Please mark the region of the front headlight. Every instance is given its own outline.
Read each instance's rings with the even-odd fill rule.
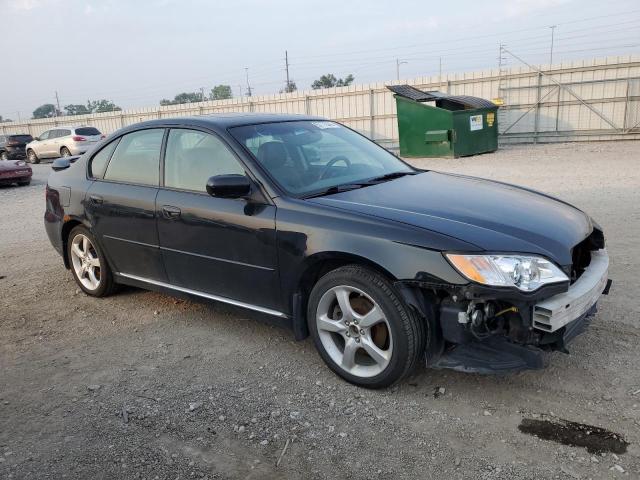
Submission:
[[[554,264],[542,257],[522,255],[482,255],[446,254],[447,258],[458,271],[468,279],[486,285],[504,287],[514,287],[526,292],[531,292],[547,284],[568,281],[567,275]]]

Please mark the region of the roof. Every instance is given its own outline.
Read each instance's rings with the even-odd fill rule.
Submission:
[[[314,120],[325,120],[321,117],[297,114],[279,114],[244,112],[233,113],[215,114],[187,117],[165,118],[138,123],[131,127],[162,125],[195,125],[222,128],[227,128],[264,123],[269,123],[291,121]]]
[[[458,96],[450,95],[446,93],[438,91],[431,91],[425,92],[409,85],[392,85],[386,87],[396,95],[419,102],[435,101],[437,107],[449,110],[454,110],[457,108],[450,108],[450,104],[456,104],[466,109],[487,108],[498,108],[493,102],[482,98],[464,95]]]

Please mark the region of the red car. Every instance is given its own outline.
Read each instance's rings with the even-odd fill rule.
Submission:
[[[32,170],[30,166],[25,163],[27,162],[20,160],[7,160],[3,161],[0,161],[0,185],[8,185],[16,183],[21,186],[25,186],[30,184],[32,175]]]

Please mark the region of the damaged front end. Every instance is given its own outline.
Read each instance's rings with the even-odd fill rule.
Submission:
[[[566,281],[543,285],[530,292],[509,288],[482,285],[473,281],[463,286],[434,285],[427,282],[404,282],[404,287],[414,289],[413,297],[421,296],[415,289],[419,288],[426,300],[421,304],[432,306],[426,317],[435,319],[432,324],[435,341],[431,342],[426,355],[427,366],[438,368],[449,368],[464,372],[499,373],[545,368],[550,351],[568,352],[567,344],[585,330],[596,311],[598,298],[609,291],[611,282],[608,278],[609,261],[601,232],[594,230],[590,236],[573,249],[573,264],[562,269],[566,274]]]

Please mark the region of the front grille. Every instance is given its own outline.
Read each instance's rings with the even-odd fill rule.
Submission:
[[[571,283],[575,282],[584,272],[591,262],[591,252],[597,250],[604,248],[604,238],[603,233],[599,230],[594,228],[590,235],[572,249],[572,262],[570,275]]]

